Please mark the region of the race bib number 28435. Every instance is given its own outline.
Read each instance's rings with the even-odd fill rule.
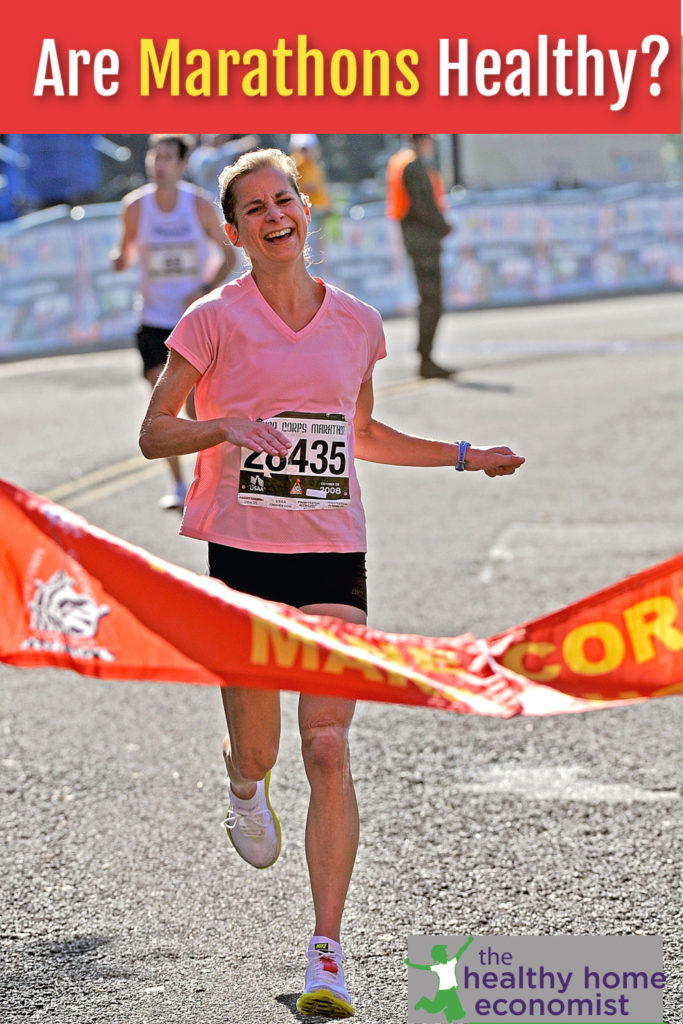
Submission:
[[[347,506],[350,500],[349,480],[348,428],[344,415],[338,414],[283,412],[265,422],[285,434],[292,444],[287,456],[275,456],[242,448],[239,481],[238,502],[242,504],[295,510],[330,509]]]

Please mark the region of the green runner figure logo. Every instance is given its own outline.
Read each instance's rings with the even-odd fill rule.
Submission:
[[[404,962],[410,967],[420,970],[430,970],[438,975],[438,987],[436,995],[433,1001],[423,996],[415,1006],[415,1010],[422,1009],[431,1014],[438,1014],[442,1009],[449,1024],[462,1019],[465,1015],[457,990],[459,986],[456,975],[456,967],[462,955],[466,949],[473,941],[474,937],[470,936],[467,941],[452,958],[448,958],[446,945],[436,945],[432,948],[431,953],[434,963],[430,964],[414,964],[408,958]]]

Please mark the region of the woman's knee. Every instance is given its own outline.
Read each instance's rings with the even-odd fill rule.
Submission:
[[[270,744],[261,744],[255,745],[247,742],[243,745],[224,744],[224,754],[234,768],[244,780],[256,782],[264,778],[268,771],[272,769],[277,759],[278,749],[276,745]]]
[[[304,763],[307,773],[326,774],[335,774],[349,766],[349,760],[348,727],[337,723],[325,723],[302,730],[302,752]]]
[[[260,781],[274,765],[278,755],[280,735],[280,713],[279,694],[275,691],[251,691],[236,687],[221,690],[228,728],[228,732],[223,743],[223,752],[226,763],[246,781]]]

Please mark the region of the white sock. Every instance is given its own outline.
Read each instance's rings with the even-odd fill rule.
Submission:
[[[230,797],[230,801],[233,808],[244,810],[252,810],[262,802],[262,781],[257,783],[256,793],[249,799],[239,798],[234,792],[231,785],[229,785]]]

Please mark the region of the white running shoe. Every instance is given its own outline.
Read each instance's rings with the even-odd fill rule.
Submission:
[[[270,778],[270,770],[262,781],[257,782],[257,792],[252,799],[247,801],[240,800],[230,791],[230,804],[224,823],[229,839],[240,856],[247,862],[256,868],[263,869],[273,865],[279,856],[281,845],[281,831],[278,819],[270,803],[268,794]]]
[[[337,942],[322,936],[315,936],[310,940],[307,953],[308,965],[306,972],[305,990],[297,1002],[297,1010],[302,1014],[323,1016],[340,1019],[355,1015],[345,983],[344,971],[342,965],[344,958],[341,945]]]
[[[184,482],[178,482],[173,491],[163,496],[159,501],[159,507],[164,510],[183,510],[188,488]]]

